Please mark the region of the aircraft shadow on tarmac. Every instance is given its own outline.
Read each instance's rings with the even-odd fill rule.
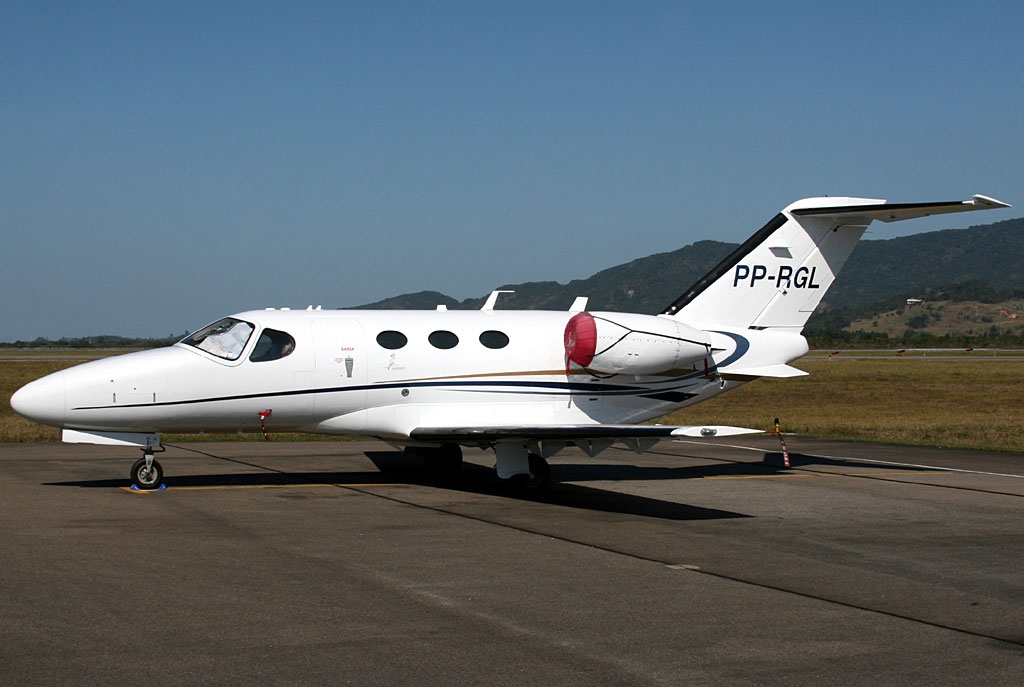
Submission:
[[[657,480],[678,480],[725,477],[766,476],[784,474],[791,469],[822,467],[841,469],[851,469],[878,470],[881,466],[888,472],[927,472],[936,469],[907,465],[870,463],[851,459],[836,459],[806,454],[790,453],[790,468],[784,468],[784,455],[779,452],[764,452],[762,462],[723,461],[704,465],[676,467],[650,466],[639,466],[624,464],[552,464],[558,479],[573,481],[586,481],[623,480],[634,481]]]
[[[517,488],[508,482],[497,478],[494,470],[467,462],[457,477],[442,482],[423,480],[424,472],[398,452],[366,452],[367,457],[380,469],[380,474],[389,478],[404,475],[413,483],[429,484],[467,493],[477,493],[579,509],[627,514],[681,521],[750,517],[741,513],[701,507],[568,483],[581,478],[571,472],[572,466],[557,464],[551,465],[555,480],[548,489],[536,492]],[[606,476],[607,480],[629,479],[619,476]]]
[[[383,483],[432,486],[460,492],[490,495],[516,500],[534,502],[586,510],[636,515],[678,521],[737,518],[751,517],[744,514],[633,495],[568,483],[573,480],[601,479],[610,481],[640,479],[679,479],[685,476],[678,471],[665,472],[657,468],[640,476],[633,466],[618,466],[554,465],[556,480],[546,491],[536,492],[515,488],[506,481],[499,480],[492,469],[466,462],[459,474],[452,478],[440,480],[424,471],[419,461],[406,458],[399,452],[366,452],[366,456],[376,465],[378,471],[285,472],[279,471],[194,475],[170,475],[164,482],[169,489],[195,489],[281,487],[323,484],[356,487]],[[107,489],[123,488],[128,485],[125,478],[81,480],[44,483],[48,486]],[[592,467],[603,467],[601,477],[583,474]]]
[[[399,452],[371,451],[364,454],[376,465],[377,471],[286,472],[269,470],[261,472],[195,475],[172,475],[165,480],[168,488],[241,488],[298,486],[315,484],[357,486],[386,483],[431,486],[467,493],[476,493],[587,510],[628,514],[679,521],[751,517],[740,513],[701,507],[618,492],[572,483],[582,481],[625,481],[680,480],[719,477],[784,474],[782,454],[765,452],[763,462],[729,462],[681,467],[639,466],[623,464],[556,463],[552,465],[555,482],[548,490],[539,492],[518,489],[497,478],[492,469],[466,462],[458,475],[442,481],[424,471],[416,459],[411,460]],[[878,464],[800,454],[789,454],[792,468],[811,466],[852,467],[878,469]],[[124,488],[127,483],[124,478],[113,479],[85,480],[46,483],[46,486],[65,486],[85,488]],[[887,465],[886,470],[920,471],[924,468]]]

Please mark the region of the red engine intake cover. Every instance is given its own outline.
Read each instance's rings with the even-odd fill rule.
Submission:
[[[564,342],[565,350],[568,360],[584,368],[588,367],[593,360],[596,353],[597,337],[597,326],[593,316],[586,312],[580,312],[571,318],[567,323],[564,334]]]

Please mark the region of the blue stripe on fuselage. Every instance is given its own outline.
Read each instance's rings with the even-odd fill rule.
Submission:
[[[168,407],[243,400],[277,398],[293,396],[366,391],[400,388],[436,388],[454,391],[480,391],[489,393],[540,394],[571,395],[575,393],[605,396],[643,396],[679,392],[680,386],[666,387],[667,384],[682,382],[704,374],[700,372],[658,383],[658,387],[582,382],[500,381],[439,381],[406,382],[313,389],[305,389],[235,395],[163,402],[75,407],[73,411],[89,410]]]

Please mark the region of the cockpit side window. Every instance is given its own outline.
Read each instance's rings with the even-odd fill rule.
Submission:
[[[212,355],[228,360],[238,360],[254,330],[254,326],[248,322],[228,317],[206,327],[183,339],[181,343],[195,347]]]
[[[275,360],[286,357],[295,350],[295,339],[286,332],[270,329],[263,329],[248,359],[253,362],[263,362]]]

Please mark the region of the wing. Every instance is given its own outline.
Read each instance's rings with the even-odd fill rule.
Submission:
[[[571,442],[600,440],[663,439],[678,437],[717,437],[747,434],[764,433],[764,430],[715,425],[691,426],[659,425],[545,425],[541,426],[476,427],[420,427],[410,431],[410,437],[416,440],[446,443],[491,443],[516,440],[557,441]]]

